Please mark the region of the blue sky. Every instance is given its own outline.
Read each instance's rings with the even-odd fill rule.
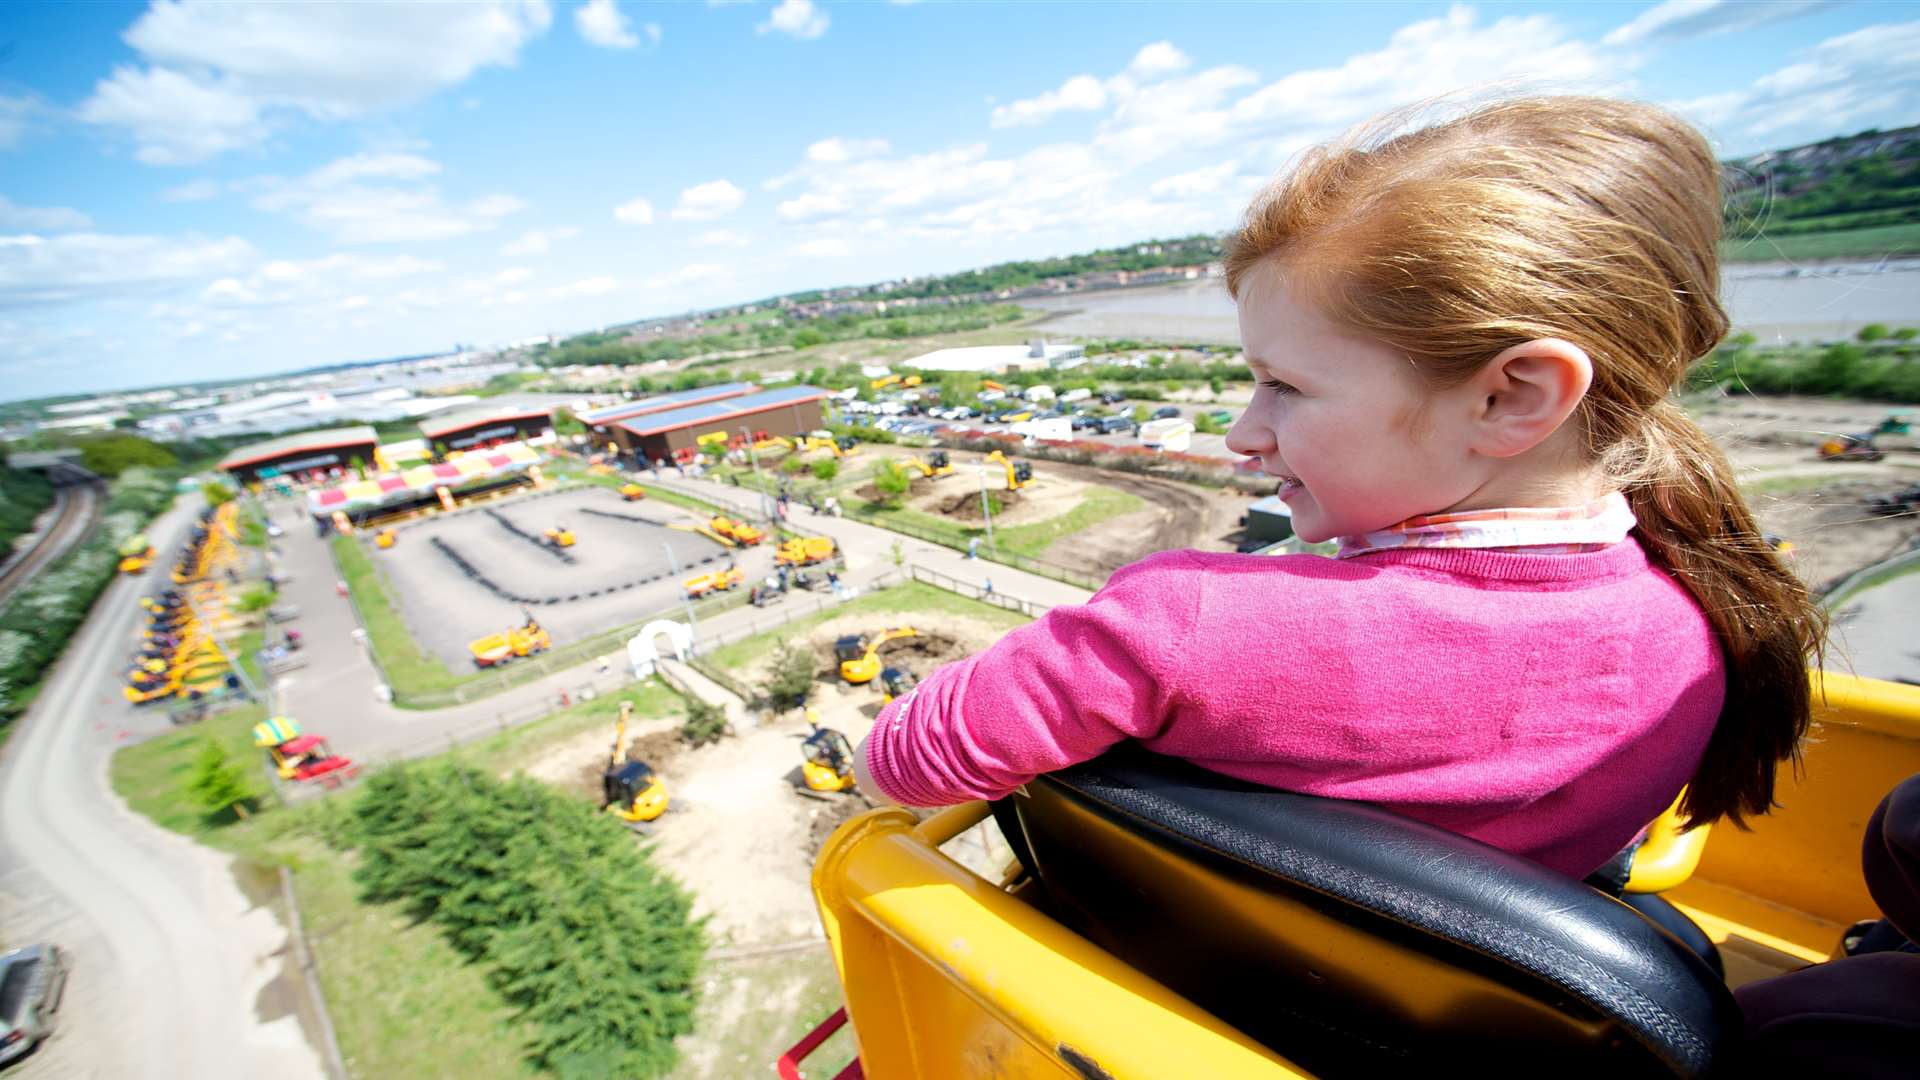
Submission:
[[[779,3],[500,2],[393,5],[159,1],[0,6],[0,397],[15,398],[251,374],[559,333],[816,286],[879,280],[1229,226],[1254,189],[1301,148],[1381,109],[1476,85],[1594,91],[1665,102],[1701,124],[1727,156],[1920,119],[1920,3],[1399,4]]]

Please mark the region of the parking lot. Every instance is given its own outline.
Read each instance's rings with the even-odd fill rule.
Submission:
[[[1145,406],[1150,419],[1165,416],[1194,421],[1206,413],[1225,417],[1224,426],[1240,416],[1240,407],[1221,404],[1091,398],[1067,402],[1024,403],[1012,397],[953,406],[924,406],[895,397],[892,401],[844,403],[839,407],[846,422],[866,424],[903,435],[933,437],[946,430],[1026,433],[1014,429],[1022,422],[1034,419],[1065,418],[1075,425],[1070,428],[1070,438],[1118,446],[1139,445],[1142,440],[1131,418],[1137,407]],[[1235,460],[1240,456],[1227,449],[1223,434],[1192,433],[1186,453]],[[1075,412],[1103,407],[1109,415],[1101,419],[1089,415],[1076,419]]]

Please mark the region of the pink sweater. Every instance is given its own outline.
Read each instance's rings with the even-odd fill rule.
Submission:
[[[1601,865],[1665,808],[1691,776],[1718,716],[1725,690],[1723,662],[1708,622],[1690,596],[1631,540],[1592,553],[1549,555],[1454,549],[1397,550],[1337,561],[1314,556],[1263,557],[1181,551],[1162,553],[1119,571],[1086,605],[1057,608],[976,656],[942,667],[880,713],[868,743],[867,765],[881,791],[901,804],[929,806],[1002,796],[1036,775],[1092,758],[1124,738],[1224,774],[1280,789],[1376,803],[1581,877]]]

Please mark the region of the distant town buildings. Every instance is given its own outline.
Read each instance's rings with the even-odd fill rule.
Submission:
[[[1052,369],[1071,367],[1085,361],[1085,346],[1074,344],[1047,344],[1040,340],[1024,345],[957,347],[937,350],[905,361],[904,366],[926,371],[984,373],[1000,373],[1013,370]]]

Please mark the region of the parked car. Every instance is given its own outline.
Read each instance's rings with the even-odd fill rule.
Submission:
[[[1075,431],[1090,430],[1100,430],[1102,422],[1102,418],[1092,416],[1084,414],[1075,414],[1071,420],[1071,426]]]
[[[1109,434],[1132,431],[1135,426],[1132,420],[1125,416],[1110,416],[1100,420],[1099,429],[1102,433]]]
[[[1151,419],[1167,419],[1179,417],[1181,413],[1180,409],[1175,406],[1168,405],[1155,409],[1151,415]]]
[[[1058,401],[1062,403],[1071,403],[1090,399],[1094,395],[1091,390],[1083,387],[1071,389],[1059,394]]]
[[[1102,403],[1110,405],[1117,404],[1125,400],[1125,396],[1122,392],[1108,390],[1099,393],[1098,398]]]
[[[1005,399],[1007,395],[1004,391],[994,390],[983,390],[976,394],[977,400],[984,404],[999,401]]]
[[[0,1062],[10,1061],[22,1056],[53,1031],[56,1012],[63,993],[67,972],[64,953],[52,944],[37,944],[15,949],[0,955]]]
[[[1219,424],[1230,424],[1233,420],[1233,415],[1229,410],[1223,409],[1216,409],[1205,414],[1208,419]]]

